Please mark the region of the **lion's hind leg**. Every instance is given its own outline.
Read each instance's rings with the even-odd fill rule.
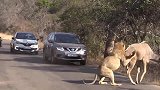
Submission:
[[[114,75],[113,71],[109,68],[105,67],[106,68],[103,68],[102,76],[107,77],[109,77],[111,81],[111,85],[115,86],[119,86],[123,84],[121,84],[115,83],[114,79]],[[105,79],[106,78],[102,78],[101,80]]]
[[[114,74],[112,70],[110,70],[109,75],[109,77],[111,81],[111,85],[115,86],[119,86],[123,84],[121,84],[115,83],[115,81]]]
[[[104,82],[105,78],[106,77],[101,77],[99,83],[100,84],[107,84],[107,82]]]

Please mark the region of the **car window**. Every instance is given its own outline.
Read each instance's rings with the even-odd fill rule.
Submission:
[[[50,40],[54,41],[54,34],[52,34],[50,38]]]
[[[80,43],[80,41],[78,37],[79,36],[68,34],[56,34],[54,38],[54,41],[58,43],[72,43],[76,44]]]
[[[35,36],[31,33],[17,33],[16,36],[17,39],[23,39],[36,40]]]
[[[53,35],[52,33],[48,35],[47,39],[48,41],[51,40],[51,39]]]

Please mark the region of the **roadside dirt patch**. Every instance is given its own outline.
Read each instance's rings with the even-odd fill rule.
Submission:
[[[11,40],[12,39],[12,35],[8,35],[3,33],[0,33],[0,37],[3,39],[7,40]]]

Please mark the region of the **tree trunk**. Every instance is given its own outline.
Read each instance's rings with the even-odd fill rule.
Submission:
[[[113,50],[116,37],[112,31],[110,31],[109,30],[108,35],[105,46],[104,58],[108,56],[112,53]]]

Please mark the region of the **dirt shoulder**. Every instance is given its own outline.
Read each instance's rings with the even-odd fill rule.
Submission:
[[[12,35],[8,35],[3,33],[0,33],[0,37],[3,39],[7,40],[11,40],[12,39]]]

